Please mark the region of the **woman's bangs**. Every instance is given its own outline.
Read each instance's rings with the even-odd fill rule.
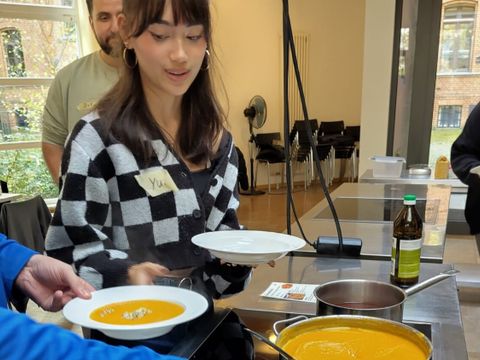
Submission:
[[[167,0],[137,0],[133,1],[124,1],[124,11],[130,23],[131,35],[138,38],[151,24],[159,22],[162,18],[166,1]]]
[[[191,25],[203,25],[206,32],[209,31],[210,18],[209,13],[208,0],[172,0],[172,8],[175,26],[179,23],[183,23]]]
[[[166,0],[132,0],[123,2],[125,7],[124,11],[131,20],[131,32],[134,37],[140,36],[151,24],[158,23],[162,20],[166,3]],[[203,25],[205,33],[208,39],[210,32],[210,16],[208,0],[171,0],[171,3],[173,15],[174,25],[181,23],[192,25]]]

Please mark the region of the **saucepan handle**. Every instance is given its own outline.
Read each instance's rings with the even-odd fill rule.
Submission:
[[[431,278],[421,282],[405,290],[405,293],[409,296],[418,292],[437,283],[458,273],[459,273],[459,271],[455,269],[449,269]]]
[[[283,320],[276,321],[273,325],[273,330],[276,336],[278,336],[280,332],[278,329],[278,326],[284,324],[295,322],[308,319],[308,317],[303,315],[300,315],[295,317]]]

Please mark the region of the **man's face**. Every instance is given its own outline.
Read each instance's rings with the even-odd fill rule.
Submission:
[[[113,56],[119,56],[119,54],[114,54],[114,50],[120,49],[119,44],[121,40],[119,34],[118,17],[122,10],[122,0],[93,0],[92,12],[90,18],[90,23],[98,43],[102,50],[107,54]]]

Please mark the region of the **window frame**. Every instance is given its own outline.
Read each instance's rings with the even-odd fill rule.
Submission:
[[[462,105],[439,105],[438,108],[437,129],[445,129],[460,128],[461,126],[461,117],[463,109]],[[454,112],[458,117],[459,118],[455,120],[458,122],[458,126],[439,126],[442,119],[442,115],[449,115],[453,114]],[[448,125],[450,124],[450,121],[448,121]],[[452,110],[448,109],[447,108],[452,108],[450,109]]]
[[[79,21],[77,7],[77,1],[73,1],[71,6],[34,4],[12,3],[8,3],[0,1],[0,9],[1,17],[5,18],[29,20],[52,21],[71,21],[75,23],[77,27],[79,56],[83,54],[82,44],[79,38],[80,32]],[[53,80],[53,77],[0,77],[0,86],[49,86]],[[41,148],[41,141],[22,141],[18,142],[4,143],[0,142],[0,151],[7,150],[16,150],[36,148]]]
[[[447,4],[443,7],[443,12],[441,22],[441,32],[439,58],[438,65],[438,71],[437,75],[463,75],[472,73],[472,62],[474,59],[474,36],[476,23],[475,20],[475,15],[478,8],[472,3],[453,3]],[[457,30],[460,23],[471,23],[471,30],[472,32],[470,40],[470,46],[468,58],[468,69],[464,70],[442,70],[441,66],[443,58],[443,46],[445,30],[445,24],[454,24]],[[461,8],[468,8],[473,9],[473,18],[464,18],[457,15],[461,13]],[[457,9],[455,18],[445,18],[446,14],[449,9]],[[458,59],[458,48],[454,55],[454,59]]]

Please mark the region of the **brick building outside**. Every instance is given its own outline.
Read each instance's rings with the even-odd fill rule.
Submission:
[[[432,124],[432,129],[449,128],[462,128],[469,114],[473,108],[480,100],[480,10],[478,12],[479,0],[444,0],[443,5],[436,87]]]

